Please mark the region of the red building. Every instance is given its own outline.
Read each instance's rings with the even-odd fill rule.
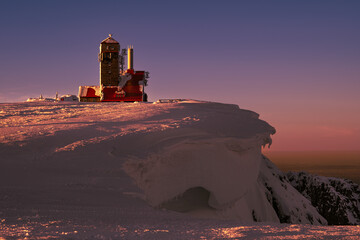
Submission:
[[[135,71],[133,67],[133,48],[131,47],[127,48],[127,55],[126,53],[126,49],[123,48],[120,55],[120,45],[110,34],[109,37],[102,41],[100,45],[99,61],[100,63],[100,86],[79,86],[79,99],[84,102],[111,101],[129,102],[140,101],[147,101],[147,95],[144,91],[144,88],[147,84],[149,73],[144,71]],[[127,66],[127,70],[124,71],[124,61],[126,54],[128,61]]]

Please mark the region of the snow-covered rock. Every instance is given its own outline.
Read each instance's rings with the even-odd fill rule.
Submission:
[[[292,185],[308,199],[310,200],[313,206],[315,206],[319,213],[328,221],[329,225],[346,225],[350,224],[355,225],[360,225],[360,186],[350,180],[331,177],[318,176],[304,172],[290,172],[286,174]]]
[[[289,182],[285,174],[278,169],[270,160],[263,156],[263,158],[258,181],[264,190],[269,201],[273,207],[282,223],[296,223],[320,225],[326,225],[327,221],[319,214],[315,207],[312,206],[310,201],[301,195]]]

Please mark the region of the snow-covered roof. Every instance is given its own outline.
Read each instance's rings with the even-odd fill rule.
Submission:
[[[112,34],[109,34],[109,37],[105,39],[101,42],[101,44],[106,43],[117,43],[118,45],[118,43],[113,37],[112,39]]]
[[[81,97],[99,97],[101,93],[101,91],[100,86],[79,86],[79,92],[78,96]]]

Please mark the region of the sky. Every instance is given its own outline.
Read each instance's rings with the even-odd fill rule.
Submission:
[[[270,151],[295,151],[360,150],[360,1],[354,0],[341,1],[327,0],[280,1],[276,0],[222,1],[199,0],[187,1],[79,1],[56,0],[48,1],[0,1],[0,102],[13,102],[24,101],[29,97],[45,96],[54,98],[56,91],[60,94],[77,94],[79,85],[99,85],[99,65],[97,57],[100,43],[110,32],[123,48],[134,45],[134,69],[150,71],[149,85],[146,89],[150,102],[163,98],[187,98],[237,104],[240,108],[252,110],[260,114],[260,118],[268,122],[277,129]]]

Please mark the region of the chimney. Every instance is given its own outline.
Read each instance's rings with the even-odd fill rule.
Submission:
[[[127,63],[128,69],[133,69],[133,46],[129,46],[131,47],[128,47],[128,55],[127,53],[128,59],[128,65]]]

